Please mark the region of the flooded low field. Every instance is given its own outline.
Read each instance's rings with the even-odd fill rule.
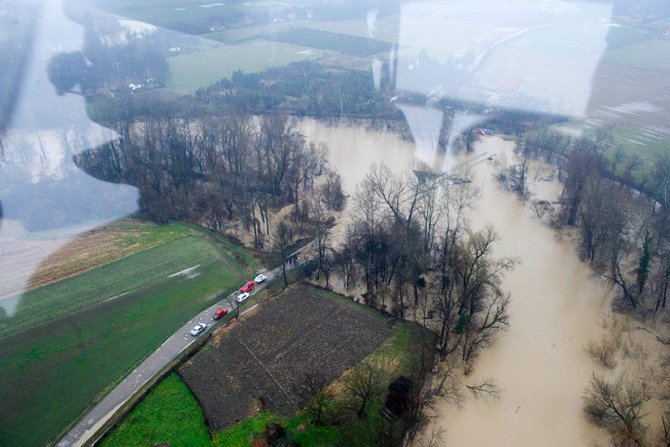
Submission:
[[[494,161],[486,160],[473,166],[474,181],[482,193],[470,218],[475,229],[492,224],[501,238],[494,249],[497,257],[512,256],[520,263],[504,277],[503,288],[512,294],[509,330],[501,335],[496,346],[483,352],[471,375],[462,379],[465,384],[477,383],[483,378],[493,378],[500,390],[499,399],[467,397],[461,408],[443,401],[437,401],[435,424],[441,428],[443,444],[457,446],[501,445],[508,446],[590,446],[607,444],[608,434],[588,422],[582,411],[582,396],[597,366],[585,350],[585,344],[606,334],[601,324],[610,316],[609,303],[612,289],[594,275],[591,269],[579,260],[571,240],[545,225],[511,193],[504,190],[493,178]],[[414,146],[391,134],[377,133],[354,127],[332,128],[310,121],[303,121],[302,130],[311,140],[329,144],[331,164],[341,173],[346,193],[350,193],[367,172],[371,163],[385,163],[396,173],[414,164]],[[504,153],[509,161],[512,157],[513,143],[498,137],[486,137],[477,147],[475,156],[486,153],[496,159]],[[554,201],[560,190],[558,185],[549,181],[537,181],[533,187],[534,199]]]

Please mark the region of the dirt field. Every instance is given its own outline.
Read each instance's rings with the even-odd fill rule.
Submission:
[[[211,429],[218,430],[232,423],[250,416],[262,408],[287,415],[302,404],[293,390],[307,373],[316,372],[324,374],[330,382],[358,362],[393,334],[392,321],[371,310],[355,304],[332,293],[304,285],[292,287],[262,306],[253,316],[226,330],[215,344],[204,350],[181,368],[180,373],[202,406]]]

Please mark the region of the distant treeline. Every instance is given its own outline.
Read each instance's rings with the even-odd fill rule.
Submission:
[[[331,69],[314,62],[305,61],[290,64],[284,67],[271,68],[259,73],[249,73],[235,72],[231,79],[225,79],[207,88],[199,90],[196,94],[198,101],[218,107],[231,105],[255,114],[267,113],[277,108],[297,116],[397,119],[402,116],[397,108],[389,102],[387,90],[376,90],[370,73],[356,70]]]
[[[116,91],[127,92],[129,83],[140,84],[152,83],[161,86],[166,80],[170,69],[166,57],[168,53],[165,34],[160,32],[148,34],[135,33],[124,28],[115,20],[105,20],[94,18],[88,18],[86,24],[83,50],[57,54],[49,61],[48,76],[59,94],[78,89],[85,97],[110,96]]]

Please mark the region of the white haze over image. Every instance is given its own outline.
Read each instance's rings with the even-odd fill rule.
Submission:
[[[85,100],[81,95],[70,93],[59,96],[47,76],[48,61],[57,53],[83,50],[84,29],[64,15],[62,1],[44,1],[36,8],[39,12],[38,25],[9,129],[2,139],[6,149],[0,162],[0,190],[2,194],[3,220],[0,225],[0,292],[0,306],[11,318],[20,304],[21,294],[35,269],[53,252],[95,224],[103,224],[137,210],[138,189],[127,185],[112,184],[98,180],[86,174],[75,165],[72,157],[81,151],[95,147],[117,138],[115,133],[91,121],[87,114]],[[18,218],[23,208],[29,206],[36,193],[54,194],[55,187],[58,200],[49,202],[53,210],[86,217],[79,226],[53,229],[46,235],[33,235],[26,229],[32,222],[23,222]],[[7,256],[21,250],[22,243],[27,247],[37,239],[44,241],[42,251],[30,250],[30,256],[22,256],[19,270],[3,264],[13,261]],[[87,214],[88,209],[105,209],[104,214]],[[40,209],[40,215],[49,215],[50,209]],[[99,203],[111,197],[115,199],[109,203]]]
[[[442,99],[462,102],[491,109],[515,110],[577,118],[584,118],[591,93],[594,74],[607,45],[606,38],[611,25],[612,5],[607,3],[573,2],[569,3],[553,0],[460,0],[451,2],[426,1],[405,3],[401,6],[397,44],[389,55],[390,77],[397,91],[422,95],[427,98],[427,106],[400,106],[412,130],[417,147],[416,157],[428,163],[435,158],[440,126],[426,129],[442,122],[442,111],[430,104]],[[484,120],[485,116],[458,111],[451,126],[447,151],[451,150],[454,139],[462,132]],[[368,36],[375,37],[377,14],[372,12],[367,15]],[[372,62],[373,77],[378,87],[380,61]]]

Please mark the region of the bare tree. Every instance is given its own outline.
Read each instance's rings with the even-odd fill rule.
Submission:
[[[475,398],[486,396],[496,399],[500,396],[500,390],[493,378],[488,377],[484,378],[482,382],[470,385],[466,385],[466,388],[471,391]]]
[[[645,405],[651,398],[651,393],[645,380],[632,379],[621,373],[612,383],[603,377],[594,374],[590,386],[587,390],[584,399],[584,409],[589,418],[595,423],[603,427],[609,431],[616,445],[633,445],[640,446],[644,445],[647,426],[642,421]]]
[[[662,206],[663,213],[667,215],[670,204],[670,154],[664,153],[656,163],[654,169],[652,176],[652,181],[656,190],[660,202]]]
[[[290,250],[294,237],[294,231],[292,225],[284,219],[282,219],[275,225],[272,243],[272,251],[280,261],[285,288],[288,286],[288,281],[286,271],[286,267],[287,259],[290,254]]]
[[[613,332],[610,336],[603,338],[599,341],[592,341],[586,346],[586,350],[594,359],[598,361],[604,366],[611,369],[617,366],[616,355],[621,343],[621,332]]]
[[[436,187],[423,188],[419,196],[418,209],[422,221],[421,224],[423,235],[422,239],[423,251],[427,253],[431,252],[434,246],[436,237],[437,229],[440,222],[441,211],[438,200],[438,192]]]
[[[367,362],[361,362],[345,374],[342,380],[343,386],[358,403],[358,408],[357,413],[360,418],[364,418],[367,404],[374,398],[380,395],[383,390],[383,374],[381,370]]]
[[[584,196],[588,181],[595,177],[599,177],[602,170],[602,166],[604,162],[602,157],[593,146],[593,144],[587,139],[582,138],[575,144],[575,148],[569,153],[567,160],[565,164],[564,186],[561,198],[563,205],[562,223],[572,226],[576,225],[577,221],[578,212]]]
[[[661,309],[665,309],[668,295],[670,290],[670,241],[663,241],[660,246],[657,258],[658,261],[654,270],[651,275],[650,282],[651,283],[650,287],[651,293],[655,298],[655,307],[654,311],[657,312]]]
[[[609,245],[610,251],[624,249],[623,245],[616,246],[618,238],[623,242],[627,242],[622,239],[627,224],[624,203],[626,199],[624,192],[611,182],[597,176],[586,181],[583,194],[578,211],[581,249],[583,258],[595,263],[603,247]],[[617,251],[616,256],[620,255]]]
[[[311,197],[309,201],[312,215],[312,224],[313,222],[317,254],[317,280],[321,273],[326,277],[326,285],[328,285],[330,273],[330,268],[333,248],[331,237],[331,224],[327,210],[327,206],[323,194],[316,192]]]
[[[303,375],[300,381],[296,385],[294,390],[304,404],[304,408],[311,419],[317,426],[323,425],[333,399],[332,393],[327,389],[328,381],[324,374],[315,371],[311,371]]]
[[[329,169],[328,168],[325,181],[321,188],[325,203],[328,209],[337,211],[341,211],[344,207],[346,200],[345,196],[342,190],[342,183],[340,175]]]

